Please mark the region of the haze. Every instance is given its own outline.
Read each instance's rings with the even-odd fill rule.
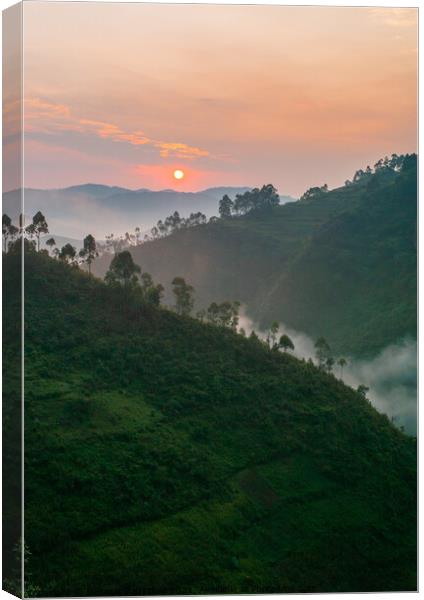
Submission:
[[[52,188],[92,182],[136,188],[196,190],[219,185],[258,186],[271,181],[282,194],[301,195],[309,186],[327,183],[331,188],[344,182],[361,165],[371,164],[386,154],[416,151],[417,9],[195,5],[117,4],[29,2],[24,4],[25,162],[25,187]],[[179,182],[173,178],[173,170],[182,168],[187,176]]]

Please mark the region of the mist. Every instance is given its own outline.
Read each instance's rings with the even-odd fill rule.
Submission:
[[[389,346],[384,349],[375,357],[369,360],[360,360],[344,355],[347,363],[343,370],[343,380],[345,384],[355,389],[362,384],[369,388],[367,396],[371,403],[379,412],[387,414],[398,427],[403,427],[408,434],[416,435],[417,427],[417,341],[410,339],[403,339],[397,343]],[[314,340],[304,333],[292,329],[280,323],[279,336],[285,333],[292,339],[295,349],[291,354],[300,359],[310,359],[315,360]],[[239,327],[244,329],[248,336],[253,329],[261,339],[266,340],[267,332],[262,331],[246,314],[242,309],[240,316]],[[335,365],[333,372],[336,377],[341,378],[340,366]]]

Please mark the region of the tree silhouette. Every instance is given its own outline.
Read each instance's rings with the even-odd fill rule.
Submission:
[[[325,361],[325,368],[329,374],[330,372],[331,374],[335,361],[335,360],[332,356],[328,356]]]
[[[275,321],[271,324],[267,337],[267,341],[268,345],[272,348],[276,347],[276,344],[279,327],[279,322]]]
[[[47,222],[43,214],[39,211],[34,215],[32,223],[27,228],[27,230],[31,236],[34,235],[37,241],[37,251],[41,250],[40,249],[40,238],[41,234],[49,233]]]
[[[4,251],[7,252],[8,247],[8,243],[9,237],[12,241],[17,234],[19,230],[16,226],[13,225],[11,219],[7,214],[3,214],[2,221],[2,231],[4,242]]]
[[[110,285],[121,285],[126,289],[137,286],[138,281],[137,274],[141,273],[141,268],[136,264],[134,262],[131,253],[125,250],[115,255],[111,262],[109,269],[105,276],[105,281]]]
[[[369,387],[366,386],[362,384],[358,386],[357,391],[363,398],[366,398],[366,395],[369,390]]]
[[[176,303],[175,307],[178,314],[186,316],[190,314],[194,304],[193,296],[194,288],[190,285],[185,282],[184,278],[180,277],[175,277],[172,282],[173,287],[173,292],[176,298]]]
[[[271,184],[266,184],[261,189],[255,188],[242,194],[237,194],[233,206],[234,212],[237,214],[245,214],[249,212],[271,208],[273,206],[278,206],[280,201],[276,188]]]
[[[285,334],[280,337],[279,343],[279,347],[283,349],[284,353],[288,350],[294,350],[295,347],[291,339],[288,335]]]
[[[305,201],[320,197],[324,194],[328,192],[328,186],[329,185],[325,184],[323,186],[319,187],[312,187],[310,188],[301,196],[300,201]]]
[[[59,259],[64,261],[68,263],[73,262],[74,259],[76,255],[76,248],[74,247],[69,243],[65,245],[64,245],[60,251],[59,255]]]
[[[340,378],[343,379],[343,369],[347,364],[347,362],[345,358],[342,357],[338,359],[337,363],[340,367]]]
[[[326,366],[327,361],[331,356],[331,350],[329,345],[324,337],[319,337],[315,343],[316,357],[318,361],[319,368],[326,369],[327,365]]]
[[[164,289],[162,285],[160,284],[155,285],[151,276],[149,273],[146,272],[141,275],[141,281],[142,283],[141,288],[143,301],[154,306],[159,306],[161,301]]]
[[[91,275],[91,265],[93,261],[98,255],[96,243],[95,239],[90,233],[83,239],[83,247],[80,251],[79,254],[87,264],[88,268],[89,275]]]
[[[45,243],[49,248],[52,252],[53,246],[57,245],[56,244],[55,239],[53,238],[49,238]]]
[[[239,312],[240,302],[236,301],[235,302],[225,301],[219,305],[215,302],[211,303],[207,310],[207,318],[210,323],[230,328],[236,331],[239,320]]]
[[[219,203],[219,211],[220,217],[224,219],[227,218],[231,217],[232,210],[234,206],[234,204],[227,194],[225,194],[222,198]]]

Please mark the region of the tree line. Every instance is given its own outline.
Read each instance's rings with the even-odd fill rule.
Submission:
[[[373,175],[393,174],[411,168],[416,162],[417,158],[417,154],[408,154],[402,155],[392,154],[390,158],[387,156],[378,160],[373,167],[368,165],[365,169],[358,169],[354,174],[352,180],[347,179],[344,185],[347,187],[360,183],[365,183],[370,180]],[[309,188],[300,198],[300,201],[306,201],[321,197],[329,191],[327,183],[322,186],[317,186]]]
[[[261,187],[246,191],[242,194],[236,194],[233,202],[226,193],[219,203],[219,214],[222,219],[227,219],[231,217],[244,215],[252,212],[265,210],[271,208],[280,204],[280,199],[276,189],[272,184],[268,184]]]
[[[23,222],[24,220],[22,215],[19,216],[19,226],[15,226],[10,218],[7,214],[3,214],[2,219],[3,251],[7,252],[13,249],[17,249],[21,242],[22,236],[24,236],[26,248],[49,254],[53,257],[75,266],[79,264],[85,263],[88,268],[89,274],[91,274],[91,266],[95,258],[99,255],[95,238],[90,233],[83,239],[83,246],[78,252],[76,248],[69,243],[65,244],[62,248],[57,248],[55,239],[52,237],[46,240],[47,249],[40,249],[41,239],[41,235],[49,233],[48,224],[44,215],[39,210],[33,217],[31,223],[26,227]]]
[[[49,233],[48,224],[44,215],[39,210],[28,226],[24,227],[22,214],[19,218],[19,226],[15,226],[8,215],[4,214],[2,220],[3,246],[5,253],[20,248],[20,241],[22,234],[25,239],[25,249],[46,254],[73,267],[87,264],[88,276],[91,276],[91,265],[98,255],[97,244],[93,235],[89,234],[83,239],[83,246],[79,251],[68,242],[61,249],[57,248],[54,238],[50,238],[45,242],[49,250],[40,249],[40,236]],[[159,307],[163,298],[164,288],[161,283],[155,284],[150,274],[141,270],[140,266],[135,263],[131,254],[127,249],[115,253],[104,279],[108,286],[122,291],[123,300],[133,297],[144,303]],[[195,316],[197,320],[221,327],[228,328],[246,337],[245,329],[239,327],[239,317],[240,301],[225,301],[221,303],[212,302],[208,308],[199,310]],[[194,288],[183,277],[177,276],[171,282],[175,303],[172,308],[178,315],[186,317],[191,316],[194,306]],[[318,368],[326,373],[332,373],[335,366],[339,366],[340,378],[343,379],[343,370],[347,363],[344,357],[335,358],[327,341],[320,336],[315,343],[315,356]],[[269,328],[263,342],[253,329],[249,337],[254,341],[268,346],[272,351],[295,351],[295,345],[286,332],[279,336],[280,324],[275,320]],[[357,390],[364,398],[368,390],[366,386],[360,385]],[[175,229],[179,227],[178,213],[174,213],[172,222]]]

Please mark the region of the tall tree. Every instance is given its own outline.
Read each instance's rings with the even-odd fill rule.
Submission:
[[[69,263],[74,261],[76,254],[76,248],[71,245],[69,242],[68,244],[64,245],[60,251],[59,255],[59,259],[63,260],[65,262]]]
[[[141,289],[143,301],[154,306],[159,306],[162,299],[163,294],[164,290],[163,286],[160,284],[155,285],[151,276],[149,273],[146,272],[141,275],[141,283],[142,281]]]
[[[367,392],[369,391],[369,387],[366,386],[362,384],[358,386],[357,391],[363,398],[366,398]]]
[[[235,331],[237,328],[239,320],[239,312],[240,302],[236,301],[235,302],[225,301],[220,304],[214,302],[207,308],[207,318],[209,322],[218,325],[231,328]]]
[[[296,349],[291,339],[287,334],[283,334],[280,338],[279,343],[279,347],[283,349],[284,353],[288,350],[292,350]]]
[[[29,227],[35,236],[37,241],[37,251],[41,250],[40,249],[40,238],[41,234],[49,233],[47,222],[43,214],[39,211],[33,216],[32,227],[30,226]]]
[[[318,361],[318,364],[321,369],[326,369],[326,363],[327,359],[331,357],[331,350],[329,345],[324,337],[319,337],[315,343],[316,357]]]
[[[136,286],[138,282],[137,273],[138,275],[141,271],[140,267],[134,263],[131,253],[126,250],[115,255],[106,274],[105,279],[107,283],[112,285],[116,284],[121,285],[126,289]]]
[[[331,374],[335,361],[335,360],[332,356],[328,356],[325,361],[325,368],[329,374],[330,372]]]
[[[194,304],[193,294],[195,289],[190,285],[185,282],[184,278],[180,277],[175,277],[172,282],[173,288],[173,292],[175,296],[176,300],[176,310],[178,314],[186,316],[190,314]]]
[[[8,244],[9,238],[12,242],[19,230],[16,226],[13,225],[11,219],[7,214],[3,214],[2,221],[2,231],[4,242],[4,251],[7,252],[8,248]]]
[[[234,205],[232,200],[231,200],[227,194],[225,194],[219,202],[219,213],[221,218],[225,219],[231,217],[232,210]]]
[[[343,370],[344,368],[347,364],[347,362],[345,358],[342,357],[338,359],[337,363],[340,367],[340,378],[343,379]]]
[[[88,265],[88,270],[90,276],[91,274],[91,265],[93,261],[98,255],[96,243],[95,239],[90,233],[83,239],[83,247],[78,254],[83,258],[84,262]]]
[[[2,219],[2,232],[4,243],[4,252],[8,251],[7,250],[7,243],[9,236],[9,229],[12,223],[11,219],[7,214],[3,214]]]
[[[45,242],[48,247],[50,249],[51,253],[53,248],[56,244],[55,239],[53,237],[51,238],[50,238]]]
[[[273,349],[276,345],[277,337],[279,329],[279,323],[275,320],[271,325],[268,333],[267,338],[268,345]]]

